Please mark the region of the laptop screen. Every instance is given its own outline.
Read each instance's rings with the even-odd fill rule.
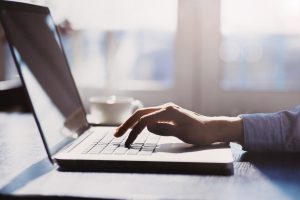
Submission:
[[[83,107],[60,42],[59,36],[52,18],[47,8],[17,3],[0,3],[0,17],[17,66],[25,85],[32,104],[37,122],[43,137],[44,142],[48,148],[49,153],[52,155],[73,138],[88,128],[88,125]]]

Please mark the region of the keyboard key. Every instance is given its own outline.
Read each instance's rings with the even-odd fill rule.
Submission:
[[[150,146],[152,147],[145,146],[140,150],[148,151],[152,151],[157,147],[155,146]]]
[[[89,145],[88,145],[82,153],[83,154],[85,154],[89,152],[96,144],[92,143]]]
[[[130,149],[141,149],[143,145],[142,143],[133,143],[132,145],[131,143]]]
[[[122,155],[126,154],[126,153],[128,150],[128,148],[124,147],[118,147],[114,152],[114,154],[118,155]]]
[[[105,145],[98,145],[94,146],[89,152],[88,150],[88,154],[98,154],[107,146]]]
[[[156,145],[159,141],[160,137],[159,136],[157,137],[151,136],[149,137],[148,137],[145,143],[145,145],[151,145],[155,144]]]
[[[145,142],[144,147],[154,148],[158,145],[155,143],[146,143]]]
[[[129,149],[125,147],[125,142],[128,135],[128,134],[122,136],[118,138],[116,138],[110,133],[106,134],[100,135],[81,153],[96,154],[106,154],[125,155],[123,154],[132,155],[151,155],[154,151],[159,141],[160,137],[156,135],[147,133],[144,134],[139,136]]]
[[[110,134],[106,135],[102,140],[99,140],[101,141],[97,143],[99,144],[108,144],[109,143],[113,140],[114,136]]]
[[[111,154],[116,150],[118,146],[117,146],[111,145],[113,146],[108,146],[100,153],[103,154]]]
[[[146,134],[139,135],[135,141],[135,143],[139,143],[144,144],[147,139],[149,134],[148,133]]]
[[[137,155],[138,154],[140,149],[129,149],[129,152],[128,150],[127,155]]]
[[[125,138],[124,137],[122,138],[114,138],[111,143],[114,144],[121,144]]]
[[[106,135],[107,134],[103,134],[101,135],[97,135],[97,137],[95,137],[94,141],[97,143],[103,139]]]

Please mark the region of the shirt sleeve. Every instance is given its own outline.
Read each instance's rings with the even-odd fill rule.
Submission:
[[[244,142],[243,149],[247,151],[275,151],[296,152],[300,152],[300,106],[290,111],[282,111],[275,113],[267,113],[248,114],[238,115],[243,119],[244,133]]]

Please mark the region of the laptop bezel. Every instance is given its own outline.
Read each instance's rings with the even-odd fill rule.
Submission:
[[[49,8],[42,6],[31,4],[18,2],[4,1],[0,1],[0,21],[4,31],[8,44],[11,53],[21,81],[23,88],[24,88],[26,97],[29,103],[36,123],[41,137],[46,150],[47,155],[50,161],[54,164],[54,160],[52,156],[73,142],[75,139],[67,141],[62,147],[52,154],[49,147],[38,118],[28,91],[18,60],[13,49],[12,40],[10,35],[9,30],[4,21],[2,17],[2,11],[6,9],[8,10],[12,10],[24,12],[29,12],[46,14],[50,16],[54,23],[54,21]],[[87,114],[84,108],[78,89],[71,71],[69,63],[65,53],[60,34],[56,25],[55,26],[55,31],[57,32],[59,44],[68,69],[67,69],[71,76],[71,80],[74,85],[76,89],[76,95],[83,111],[85,115]],[[91,128],[91,123],[90,125],[85,117],[85,126],[80,128],[79,132],[79,136],[89,129]]]

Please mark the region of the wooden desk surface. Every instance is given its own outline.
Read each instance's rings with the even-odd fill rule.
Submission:
[[[238,144],[232,144],[232,148],[235,156],[234,171],[234,175],[230,176],[198,175],[178,175],[156,174],[114,173],[98,173],[60,172],[48,160],[32,116],[29,114],[10,114],[0,113],[0,193],[4,194],[27,195],[42,195],[99,198],[162,199],[273,199],[300,199],[300,154],[252,154],[243,152]]]

